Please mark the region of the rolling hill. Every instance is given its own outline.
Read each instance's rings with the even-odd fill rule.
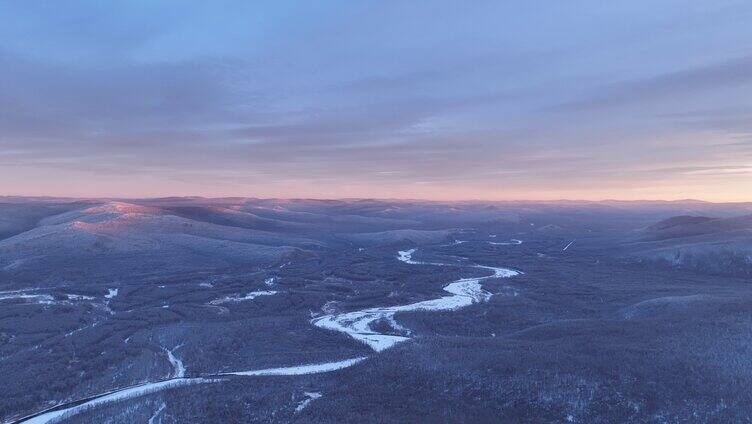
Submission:
[[[629,256],[645,260],[669,264],[676,267],[687,268],[707,273],[748,276],[752,274],[752,215],[724,218],[682,215],[660,221],[637,232],[625,245]]]

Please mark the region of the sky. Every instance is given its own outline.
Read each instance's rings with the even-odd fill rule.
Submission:
[[[451,200],[650,199],[700,199],[712,201],[752,201],[752,1],[663,1],[323,1],[319,2],[255,1],[0,1],[0,195],[39,195],[89,197],[223,196],[327,198],[362,197]]]

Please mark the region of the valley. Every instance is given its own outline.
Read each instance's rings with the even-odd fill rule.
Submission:
[[[751,290],[743,274],[699,270],[634,255],[634,241],[647,231],[666,231],[660,222],[695,208],[694,215],[744,216],[743,205],[650,205],[637,210],[600,204],[454,204],[372,201],[285,201],[242,199],[149,199],[135,202],[54,200],[37,226],[9,228],[14,234],[0,240],[0,307],[0,371],[7,377],[0,412],[3,422],[251,422],[410,421],[419,417],[439,421],[549,420],[553,422],[668,421],[697,417],[702,420],[735,420],[746,412],[752,372],[741,359],[749,348]],[[728,243],[736,243],[741,230],[733,226]],[[678,220],[684,225],[704,224],[706,219]]]

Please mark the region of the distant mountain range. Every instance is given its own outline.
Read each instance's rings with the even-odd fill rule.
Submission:
[[[597,238],[605,246],[616,246],[628,257],[717,272],[749,275],[751,250],[752,203],[717,204],[695,201],[665,202],[587,202],[565,201],[543,202],[444,202],[362,199],[339,200],[175,197],[154,199],[75,199],[0,197],[0,275],[56,281],[111,275],[116,271],[123,275],[177,272],[248,264],[267,265],[285,262],[289,255],[311,255],[323,248],[334,246],[364,247],[404,243],[439,243],[453,240],[452,232],[484,226],[511,232],[534,231],[541,237],[571,241],[575,233]]]

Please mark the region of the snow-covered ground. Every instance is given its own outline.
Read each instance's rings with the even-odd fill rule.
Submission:
[[[108,299],[111,299],[117,296],[119,291],[118,287],[113,289],[108,289],[108,295],[107,293],[104,297]]]
[[[150,418],[148,422],[148,424],[156,424],[157,422],[158,421],[154,421],[159,418],[161,414],[165,409],[166,405],[163,401],[160,406]],[[160,421],[158,422],[161,422],[161,418]]]
[[[66,294],[66,297],[70,300],[93,300],[96,299],[92,296],[81,295],[71,294]]]
[[[216,382],[220,380],[215,379],[199,378],[192,378],[188,379],[183,378],[179,379],[172,379],[160,382],[143,384],[112,392],[72,407],[45,413],[21,422],[24,424],[40,424],[54,422],[67,418],[85,411],[91,408],[102,405],[139,397],[156,392],[176,387]]]
[[[447,264],[440,263],[436,263],[417,261],[412,258],[412,254],[416,252],[417,249],[410,249],[403,251],[398,251],[397,259],[405,263],[415,265],[427,265],[444,266]]]
[[[414,261],[412,258],[412,254],[418,249],[410,249],[408,250],[402,251],[398,251],[398,260],[399,260],[405,263],[412,264],[421,264],[421,262]]]
[[[185,376],[186,369],[182,361],[173,354],[172,350],[165,348],[169,361],[173,367],[174,370],[172,376],[174,378],[181,378]]]
[[[304,392],[306,399],[302,400],[297,406],[295,410],[296,413],[298,413],[305,409],[312,401],[318,399],[322,397],[322,394],[319,392]]]
[[[361,362],[368,357],[358,357],[345,360],[323,363],[300,365],[288,367],[272,368],[247,371],[243,371],[224,373],[219,375],[257,376],[269,376],[273,375],[280,376],[305,375],[321,373],[334,371],[349,367]]]
[[[246,301],[254,299],[261,296],[269,296],[274,295],[278,293],[277,291],[266,290],[264,291],[256,291],[248,293],[243,296],[230,296],[219,299],[214,300],[209,303],[211,305],[218,305],[224,303],[229,303]]]
[[[56,422],[101,405],[127,400],[173,388],[191,385],[222,382],[222,378],[190,378],[177,377],[154,383],[147,383],[115,391],[100,396],[75,406],[45,413],[23,421],[22,424],[40,424]],[[366,357],[358,357],[340,361],[284,367],[225,373],[217,375],[217,377],[234,375],[241,376],[288,376],[314,374],[335,371],[352,366],[368,358]]]
[[[9,293],[5,294],[0,294],[0,300],[5,300],[18,299],[34,301],[40,303],[48,303],[53,302],[54,298],[50,295],[44,294],[36,294],[14,293]]]
[[[452,246],[466,243],[469,241],[465,240],[455,240],[452,242],[447,244],[441,245],[444,246]]]
[[[74,294],[63,294],[67,300],[56,300],[51,294],[33,293],[40,289],[28,289],[24,290],[8,291],[0,292],[0,301],[5,300],[12,300],[19,299],[25,301],[25,303],[31,303],[46,304],[46,305],[58,303],[69,303],[73,301],[90,301],[95,299],[94,297],[90,296]]]
[[[515,239],[511,239],[507,242],[493,242],[489,241],[488,244],[493,245],[519,245],[523,243],[523,241],[521,240]]]
[[[480,282],[490,278],[506,278],[518,275],[518,271],[505,268],[476,265],[471,266],[492,271],[492,275],[484,277],[463,278],[449,284],[443,289],[452,295],[406,305],[370,308],[358,311],[326,315],[313,319],[312,323],[318,327],[330,330],[342,332],[357,340],[366,344],[377,352],[390,348],[403,341],[408,340],[407,336],[380,333],[371,329],[371,324],[381,320],[386,320],[391,323],[396,323],[393,316],[399,312],[422,311],[441,311],[452,310],[468,306],[477,302],[487,301],[492,295],[482,289]],[[416,249],[411,249],[404,251],[399,251],[397,259],[407,264],[444,266],[448,264],[434,263],[427,263],[413,260],[412,256]]]
[[[479,302],[487,301],[491,294],[483,290],[480,284],[484,280],[492,278],[509,278],[521,272],[505,268],[477,265],[470,266],[491,271],[491,276],[463,278],[450,283],[443,288],[449,295],[434,299],[398,306],[369,308],[359,311],[340,313],[333,313],[313,319],[312,324],[318,327],[342,332],[380,352],[410,338],[402,335],[380,333],[373,330],[371,324],[385,319],[396,332],[409,335],[409,331],[401,327],[394,318],[395,313],[414,311],[442,311],[458,309]],[[34,424],[47,423],[63,419],[100,405],[134,398],[175,387],[216,382],[222,381],[221,377],[234,376],[288,376],[314,374],[335,371],[355,365],[367,359],[365,356],[330,362],[224,373],[202,378],[184,378],[186,369],[182,361],[176,357],[172,351],[165,348],[168,359],[174,368],[173,377],[167,380],[153,383],[147,383],[111,392],[70,407],[44,413],[22,422]],[[240,297],[227,297],[210,302],[213,305],[228,302],[237,302],[276,294],[276,291],[255,291]],[[412,256],[416,249],[398,251],[397,259],[408,264],[419,265],[448,266],[448,264],[415,261]],[[303,410],[311,401],[320,397],[320,393],[306,393],[307,398],[298,405],[296,412]],[[109,300],[117,295],[117,289],[110,289],[106,296]],[[162,408],[153,416],[158,416]]]

